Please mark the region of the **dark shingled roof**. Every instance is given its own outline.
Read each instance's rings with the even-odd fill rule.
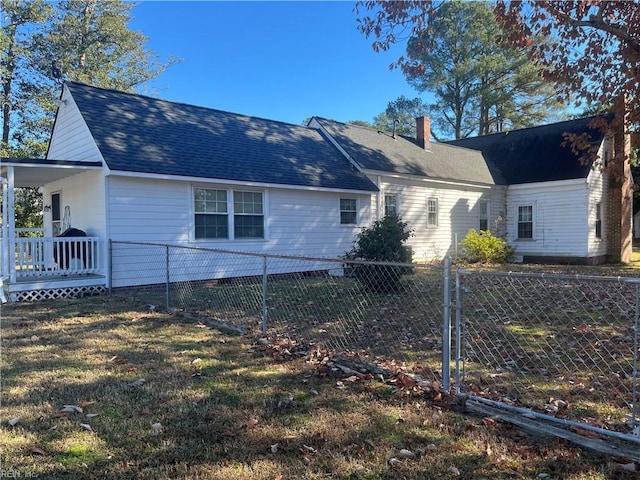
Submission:
[[[363,191],[376,191],[377,187],[363,174],[352,167],[346,158],[316,129],[173,102],[70,82],[66,83],[110,170],[196,177],[235,181]]]
[[[591,137],[590,142],[594,145],[600,144],[604,138],[604,133],[599,129],[590,128],[590,124],[597,117],[589,117],[530,128],[446,142],[447,144],[481,151],[493,170],[502,180],[503,184],[517,184],[585,178],[593,165],[580,162],[579,157],[571,151],[570,145],[563,146],[565,133],[589,133]]]
[[[322,118],[314,117],[323,128],[331,135],[353,160],[366,170],[421,176],[440,180],[457,181],[485,184],[496,184],[499,180],[493,176],[481,154],[475,151],[432,142],[428,151],[418,145],[415,139],[398,136],[394,139],[390,133],[356,125],[342,123]]]

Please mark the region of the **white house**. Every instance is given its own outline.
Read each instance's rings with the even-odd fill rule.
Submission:
[[[564,261],[603,262],[612,245],[608,235],[608,181],[597,164],[577,168],[577,159],[561,146],[563,129],[588,130],[588,120],[514,132],[510,138],[539,136],[535,142],[521,146],[532,150],[506,150],[504,137],[494,137],[488,144],[446,144],[429,142],[428,119],[420,119],[417,140],[315,117],[307,127],[294,125],[68,82],[64,85],[46,159],[6,159],[2,161],[3,195],[3,231],[2,280],[12,299],[49,298],[72,292],[154,283],[160,281],[138,254],[110,257],[109,240],[210,247],[231,250],[339,258],[350,248],[358,231],[386,213],[398,212],[414,232],[411,242],[415,261],[433,260],[456,252],[457,245],[470,228],[491,229],[505,236],[525,260],[555,259]],[[13,221],[13,191],[19,186],[38,186],[44,190],[44,235],[22,238]],[[234,267],[217,265],[194,269],[184,275],[195,279],[252,274]],[[604,160],[613,142],[601,133],[591,132]],[[69,227],[83,231],[87,237],[58,237]],[[500,143],[499,155],[486,146]],[[564,172],[546,176],[547,169]],[[526,157],[526,167],[516,167]]]

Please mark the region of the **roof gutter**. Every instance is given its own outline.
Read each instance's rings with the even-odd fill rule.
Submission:
[[[331,192],[364,194],[371,195],[379,190],[365,190],[338,188],[320,187],[305,185],[282,184],[231,180],[217,178],[215,179],[202,177],[159,174],[110,170],[106,175],[111,176],[134,178],[143,178],[156,180],[185,181],[202,184],[232,185],[245,186],[257,188],[273,188],[293,190],[299,190],[325,192]]]

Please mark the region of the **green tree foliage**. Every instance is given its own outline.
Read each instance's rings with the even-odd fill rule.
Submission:
[[[373,118],[375,127],[376,128],[383,131],[391,132],[395,131],[399,135],[415,137],[416,133],[416,129],[415,118],[428,115],[428,106],[419,98],[409,99],[404,96],[400,96],[395,100],[388,103],[385,111]]]
[[[538,124],[547,119],[555,101],[555,93],[551,85],[543,79],[538,65],[521,52],[500,44],[498,40],[501,30],[490,6],[482,2],[464,2],[456,0],[443,4],[436,12],[431,22],[431,28],[411,37],[407,44],[407,56],[409,60],[402,69],[409,82],[420,91],[432,92],[437,100],[431,107],[434,126],[449,137],[463,138],[472,134],[483,135]]]
[[[509,246],[506,240],[495,236],[489,231],[482,230],[479,232],[474,229],[470,229],[468,233],[461,243],[463,259],[470,263],[483,263],[498,264],[505,263],[510,256],[514,253],[514,249]]]
[[[41,157],[45,152],[63,80],[73,80],[101,87],[132,91],[149,80],[157,77],[176,60],[172,58],[163,64],[154,52],[145,48],[146,38],[143,34],[129,30],[127,25],[131,18],[131,11],[135,4],[118,0],[107,1],[91,0],[63,0],[55,3],[42,0],[2,0],[2,12],[4,19],[0,33],[1,56],[0,61],[0,79],[2,83],[2,109],[3,113],[1,151],[3,156]],[[30,225],[34,219],[23,217],[21,212],[31,212],[34,208],[17,202],[32,201],[38,197],[32,192],[16,198],[16,224],[21,226]]]
[[[487,3],[454,1],[446,2],[368,2],[358,2],[357,8],[372,11],[372,16],[363,15],[359,19],[359,28],[366,36],[374,36],[373,50],[386,50],[401,39],[400,32],[407,32],[407,55],[399,58],[394,66],[401,68],[410,83],[422,92],[431,92],[435,97],[435,103],[429,106],[435,138],[463,138],[472,134],[489,134],[511,128],[527,127],[548,120],[556,105],[554,89],[541,76],[539,67],[524,54],[502,45],[498,40],[502,31],[492,9]]]
[[[411,263],[412,259],[411,249],[404,244],[412,235],[411,231],[407,229],[407,223],[403,222],[397,215],[387,215],[368,228],[364,228],[358,233],[353,247],[344,257],[348,260],[366,260],[382,262]],[[413,272],[413,268],[408,266],[394,265],[349,264],[349,269],[355,277],[365,288],[376,293],[386,293],[398,291],[401,287],[400,280],[402,276]]]

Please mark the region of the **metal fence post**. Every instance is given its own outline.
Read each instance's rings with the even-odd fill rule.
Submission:
[[[442,381],[444,390],[447,391],[450,389],[450,367],[451,345],[451,264],[451,258],[447,255],[444,259],[443,284],[443,314],[442,337]]]
[[[639,333],[640,301],[640,284],[636,283],[635,288],[636,298],[635,307],[634,330],[634,351],[633,356],[634,368],[632,380],[632,403],[631,424],[634,429],[634,434],[640,437],[640,419],[638,418],[639,412],[637,389],[638,376],[640,375],[638,368],[638,357],[639,343],[638,339]]]
[[[462,331],[461,333],[462,324],[461,320],[462,312],[462,290],[460,270],[456,269],[455,294],[455,376],[455,394],[460,396],[461,390],[460,374]]]
[[[108,245],[108,263],[107,267],[108,271],[108,294],[110,295],[112,294],[113,274],[113,240],[109,238]]]
[[[166,309],[169,310],[170,308],[170,273],[169,250],[169,245],[165,245],[165,258],[166,280],[166,293],[165,291],[166,299]]]
[[[267,258],[265,255],[263,258],[263,267],[262,290],[262,334],[266,336],[267,330],[267,307],[268,309],[267,300]]]

